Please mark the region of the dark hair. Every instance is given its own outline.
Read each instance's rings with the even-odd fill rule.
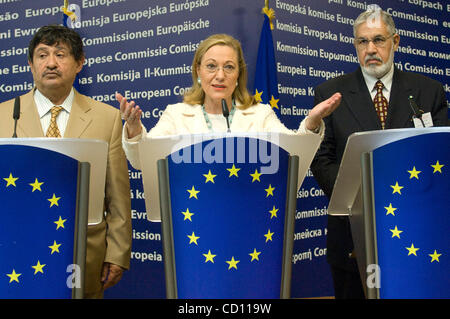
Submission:
[[[70,49],[72,54],[76,61],[81,61],[84,56],[83,47],[83,43],[78,33],[71,29],[67,27],[59,25],[48,25],[40,28],[35,34],[31,40],[29,44],[28,51],[28,60],[32,62],[35,48],[41,43],[51,46],[56,45],[54,44],[64,43],[68,45]]]

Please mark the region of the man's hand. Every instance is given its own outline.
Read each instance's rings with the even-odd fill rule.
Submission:
[[[103,289],[107,289],[113,286],[119,282],[122,277],[123,272],[123,268],[117,265],[105,262],[103,265],[102,275],[101,280],[103,283]]]

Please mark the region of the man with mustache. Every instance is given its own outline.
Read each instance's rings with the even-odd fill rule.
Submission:
[[[324,139],[311,166],[312,172],[325,194],[330,199],[348,137],[355,132],[397,128],[414,127],[412,119],[413,114],[407,97],[412,96],[425,113],[430,113],[434,126],[447,126],[447,105],[445,93],[442,84],[422,75],[401,71],[393,65],[394,53],[399,45],[400,37],[396,32],[394,22],[390,15],[377,6],[369,6],[368,10],[359,15],[354,24],[354,43],[360,66],[355,72],[332,79],[315,88],[315,105],[337,92],[342,94],[341,106],[324,119],[326,128]],[[364,298],[364,293],[353,252],[353,245],[349,221],[347,217],[338,217],[328,216],[327,249],[327,260],[330,265],[336,298]]]
[[[85,281],[85,298],[102,298],[104,290],[116,284],[121,278],[124,269],[128,269],[131,255],[131,212],[130,191],[127,162],[123,151],[121,138],[122,126],[119,110],[111,106],[96,101],[77,92],[73,87],[76,76],[82,69],[85,58],[82,41],[78,33],[69,28],[57,25],[48,25],[40,28],[30,41],[28,55],[28,62],[34,79],[35,87],[29,92],[21,96],[21,112],[17,127],[18,138],[31,137],[61,137],[103,140],[108,143],[107,165],[103,219],[100,224],[89,226],[87,233],[87,243]],[[0,104],[0,137],[11,137],[14,127],[12,116],[14,99]]]

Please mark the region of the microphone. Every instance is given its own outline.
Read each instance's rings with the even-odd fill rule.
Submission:
[[[17,126],[17,121],[19,120],[20,116],[20,97],[16,97],[15,99],[13,112],[14,126],[13,138],[17,138],[16,130]]]
[[[413,96],[409,96],[409,103],[414,115],[414,117],[418,118],[421,122],[423,126],[424,128],[425,126],[425,125],[422,119],[422,115],[423,111],[421,111],[415,101]]]
[[[227,132],[231,132],[230,128],[229,119],[229,110],[226,103],[225,99],[222,99],[222,112],[224,117],[226,118],[227,124],[228,129]]]

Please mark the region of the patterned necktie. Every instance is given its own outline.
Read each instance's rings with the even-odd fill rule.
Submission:
[[[377,92],[374,98],[374,105],[381,123],[382,129],[386,128],[385,127],[385,123],[387,115],[388,106],[388,102],[386,98],[384,96],[382,92],[384,85],[379,79],[376,83],[374,88],[376,88]]]
[[[53,106],[51,110],[51,119],[50,124],[47,131],[46,136],[47,137],[59,137],[60,139],[61,135],[59,129],[56,122],[56,119],[62,109],[62,107],[60,106]]]

